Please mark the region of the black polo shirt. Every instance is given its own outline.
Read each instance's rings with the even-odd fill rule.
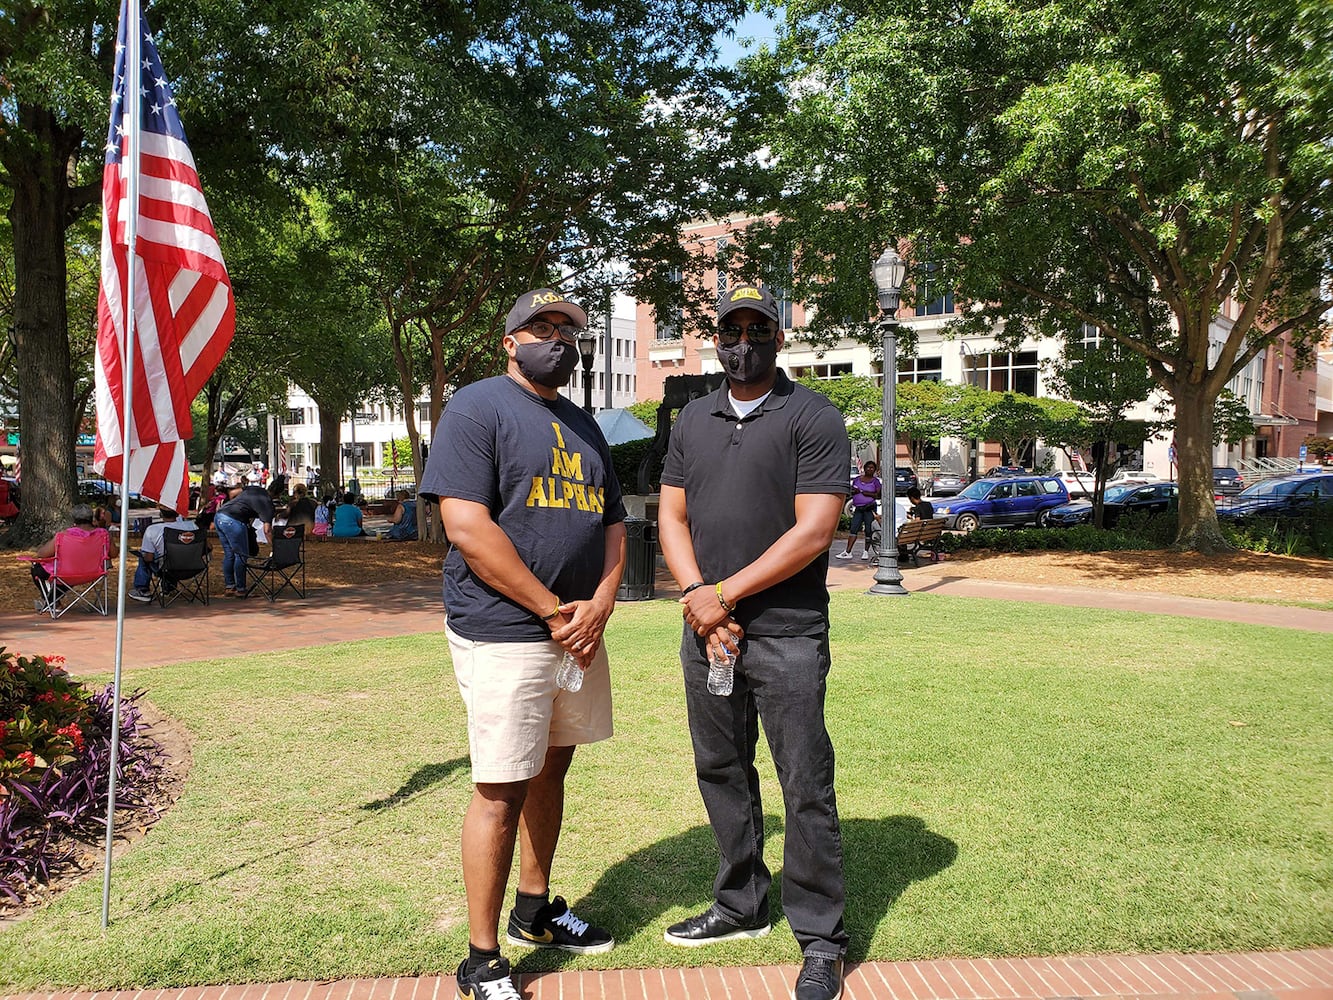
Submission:
[[[719,581],[758,559],[778,538],[795,525],[795,497],[803,493],[847,494],[850,445],[844,418],[828,398],[791,381],[780,369],[773,390],[760,407],[741,420],[732,408],[726,383],[714,394],[694,400],[683,409],[672,428],[662,484],[683,488],[692,542],[701,573],[707,582]],[[802,635],[819,633],[828,627],[827,550],[790,578],[739,602],[734,618],[749,633],[759,635]]]

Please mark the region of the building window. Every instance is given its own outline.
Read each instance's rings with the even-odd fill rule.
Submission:
[[[942,381],[942,359],[938,357],[932,358],[918,358],[899,358],[898,373],[898,382],[905,382]]]
[[[853,367],[851,362],[824,364],[794,367],[791,373],[793,378],[797,379],[809,377],[822,380],[832,380],[853,372]]]
[[[996,392],[1011,392],[1035,397],[1038,393],[1038,358],[1036,350],[1012,353],[992,353],[971,358],[972,366],[966,373],[969,383]]]
[[[285,424],[294,425],[305,424],[305,412],[304,408],[288,408],[286,414]]]
[[[925,262],[921,267],[915,312],[917,316],[950,314],[954,312],[954,292],[945,283],[940,265],[935,262]]]
[[[729,242],[725,237],[721,237],[716,240],[715,258],[717,273],[716,287],[718,300],[728,291],[728,276],[726,268],[726,250]]]
[[[666,315],[657,317],[655,333],[656,341],[666,341],[681,339],[682,335],[683,313],[682,307],[678,304],[673,304],[665,309]],[[679,269],[672,269],[668,274],[668,281],[675,290],[683,290],[683,272]],[[673,295],[673,299],[679,300],[679,295]]]

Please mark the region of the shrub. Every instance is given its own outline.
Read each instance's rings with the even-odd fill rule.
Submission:
[[[651,449],[654,439],[647,438],[613,445],[610,449],[614,469],[623,493],[628,494],[638,493],[638,478],[639,468],[644,458]],[[660,478],[663,464],[658,460],[650,470],[650,485],[654,491],[660,488]]]
[[[114,693],[111,686],[91,694],[60,667],[63,657],[20,656],[0,647],[0,902],[20,902],[40,883],[49,882],[54,871],[73,860],[73,841],[92,840],[103,830],[110,761],[110,742]],[[136,704],[142,691],[122,698],[116,808],[143,808],[159,786],[162,758],[161,746],[144,732]]]

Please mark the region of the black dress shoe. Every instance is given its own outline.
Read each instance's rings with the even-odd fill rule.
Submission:
[[[769,934],[771,926],[767,918],[759,918],[757,922],[745,925],[740,925],[724,917],[714,905],[706,911],[670,926],[664,933],[664,940],[670,944],[683,947],[695,947],[730,940],[759,938]]]

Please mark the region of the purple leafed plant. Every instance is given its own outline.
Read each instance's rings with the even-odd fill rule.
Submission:
[[[59,658],[19,657],[0,648],[0,906],[19,903],[74,860],[77,843],[104,839],[114,692],[110,685],[93,694],[55,665]],[[120,743],[117,767],[117,809],[153,811],[152,802],[161,785],[163,749],[145,730],[137,703],[144,695],[141,690],[122,697]]]

